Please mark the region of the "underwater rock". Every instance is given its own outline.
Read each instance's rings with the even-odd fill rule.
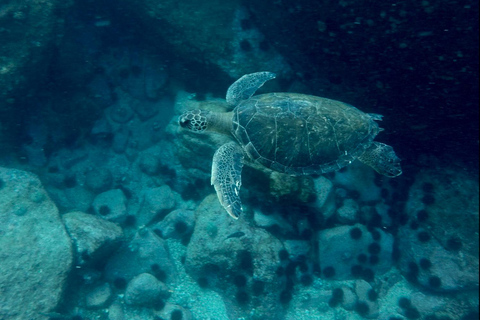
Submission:
[[[400,253],[400,269],[407,279],[434,291],[443,292],[478,289],[479,283],[478,273],[479,265],[479,240],[478,236],[479,220],[479,203],[478,199],[479,187],[477,179],[469,175],[461,168],[455,168],[454,166],[422,170],[416,177],[415,181],[410,190],[405,210],[409,218],[407,223],[400,228],[398,236]]]
[[[289,254],[290,259],[294,261],[299,261],[299,260],[301,256],[306,257],[310,251],[311,247],[311,245],[309,241],[303,240],[285,240],[284,243],[285,248]]]
[[[293,226],[283,217],[277,214],[267,214],[269,215],[264,214],[259,210],[254,209],[254,221],[257,226],[265,228],[274,228],[279,230],[283,234],[291,234],[295,233]]]
[[[136,100],[142,102],[158,100],[164,93],[166,84],[168,80],[167,67],[162,60],[163,60],[162,54],[157,51],[153,54],[148,53],[148,50],[144,50],[134,44],[112,56],[106,55],[104,64],[110,63],[109,69],[107,73],[115,84],[123,91]],[[121,65],[116,61],[122,60]]]
[[[291,68],[273,47],[265,48],[264,37],[253,23],[249,28],[242,28],[242,21],[246,21],[250,18],[248,11],[242,8],[240,0],[226,1],[203,2],[194,0],[185,0],[182,6],[178,6],[175,0],[164,0],[160,6],[151,0],[134,1],[130,0],[123,0],[122,3],[126,10],[143,24],[148,25],[151,34],[149,38],[156,39],[154,45],[167,47],[175,54],[203,64],[207,63],[215,66],[232,77],[238,77],[254,70],[268,70],[285,74],[291,72]],[[157,39],[163,39],[160,44]]]
[[[441,294],[435,293],[430,290],[423,290],[417,285],[413,285],[409,282],[396,270],[392,270],[386,278],[382,278],[374,287],[378,295],[378,302],[380,309],[380,314],[378,319],[390,319],[393,315],[400,319],[445,320],[450,319],[461,320],[478,319],[478,315],[472,317],[471,311],[478,310],[478,290],[472,290],[464,293],[456,294]]]
[[[375,184],[375,178],[377,174],[374,170],[369,167],[364,165],[359,161],[354,161],[351,165],[335,172],[333,182],[336,185],[341,186],[350,191],[358,194],[358,200],[366,202],[375,201],[379,201],[381,198],[381,188]]]
[[[333,184],[330,180],[323,176],[319,176],[321,177],[314,179],[315,196],[316,196],[315,202],[315,206],[322,209],[324,217],[328,218],[332,214],[334,213],[335,207],[334,195],[333,188]]]
[[[85,299],[85,308],[96,309],[107,307],[112,297],[112,291],[110,286],[107,282],[103,284],[98,286],[94,288],[86,294]]]
[[[90,132],[91,135],[97,139],[102,139],[106,137],[112,133],[112,127],[105,117],[99,118],[101,119],[96,120]]]
[[[45,320],[50,318],[42,314],[51,312],[56,308],[61,299],[72,264],[72,245],[55,204],[52,202],[36,176],[28,172],[12,169],[0,168],[0,253],[1,261],[0,284],[2,291],[0,298],[0,310],[1,318],[7,320]]]
[[[354,310],[356,303],[358,300],[358,298],[356,294],[353,289],[347,286],[342,286],[341,291],[342,289],[343,295],[343,299],[341,300],[341,304],[344,309],[350,311]]]
[[[155,312],[156,318],[160,319],[183,320],[193,320],[195,319],[192,314],[191,311],[178,305],[175,305],[170,303],[166,303],[166,304],[162,310],[158,311]]]
[[[124,320],[126,319],[124,310],[123,309],[123,304],[120,302],[118,301],[114,301],[108,309],[108,320]]]
[[[130,106],[129,100],[124,96],[127,96],[123,93],[119,95],[119,99],[115,103],[115,104],[108,108],[106,112],[107,116],[114,122],[121,124],[124,124],[130,121],[134,117],[134,112]],[[119,91],[121,90],[116,90]]]
[[[338,208],[336,213],[336,217],[339,223],[344,224],[352,224],[359,221],[358,220],[359,205],[355,200],[351,199],[345,199],[342,206]]]
[[[144,93],[146,97],[151,100],[156,100],[160,98],[164,93],[166,84],[168,80],[168,75],[166,71],[167,70],[167,66],[158,63],[158,57],[154,56],[148,58],[148,67],[143,69]]]
[[[144,185],[145,183],[149,186],[159,186],[167,183],[171,186],[176,185],[178,178],[184,169],[176,161],[174,154],[174,147],[172,142],[164,140],[162,140],[147,149],[140,152],[134,150],[136,157],[135,162],[128,172],[131,172],[133,181],[142,180]],[[139,192],[144,186],[139,186]]]
[[[176,269],[164,240],[159,237],[153,232],[147,228],[141,228],[130,242],[121,247],[109,260],[105,268],[105,278],[109,281],[113,283],[117,281],[128,282],[136,276],[142,273],[152,273],[156,278],[169,286],[177,281],[177,274]]]
[[[156,115],[159,111],[160,108],[157,102],[147,101],[135,101],[132,103],[132,107],[137,114],[139,118],[141,121],[145,121],[151,118]]]
[[[281,283],[276,276],[275,272],[280,263],[278,253],[283,247],[279,240],[262,229],[252,228],[245,219],[233,220],[220,205],[216,196],[212,194],[206,197],[195,212],[196,221],[195,228],[187,248],[185,267],[188,273],[203,286],[210,287],[223,293],[229,306],[230,318],[236,318],[242,315],[240,306],[245,305],[255,309],[258,315],[263,315],[271,319],[281,319],[282,310],[278,296],[281,290]],[[261,299],[251,299],[253,280],[259,281],[265,286],[260,295]],[[236,285],[245,284],[245,291],[239,291],[234,282],[237,277],[241,282]]]
[[[22,149],[25,153],[29,163],[30,164],[34,167],[44,167],[47,162],[47,158],[45,155],[44,149],[44,145],[39,144],[34,141],[32,144],[22,146]]]
[[[165,137],[165,132],[164,130],[167,124],[167,120],[171,118],[172,110],[171,102],[168,98],[162,99],[157,102],[157,109],[162,111],[146,119],[142,120],[139,116],[135,116],[125,124],[112,123],[114,128],[113,131],[113,135],[115,135],[119,129],[123,126],[129,137],[128,141],[127,150],[137,153],[142,150],[154,147]]]
[[[356,306],[355,304],[354,310],[365,318],[370,319],[376,319],[379,314],[379,306],[377,300],[373,299],[372,290],[374,290],[370,284],[364,280],[357,280],[354,287],[355,293],[357,297]]]
[[[45,183],[46,188],[50,196],[57,206],[61,213],[75,210],[82,211],[87,211],[90,207],[95,196],[93,193],[79,185],[72,188],[68,188],[66,189],[63,187],[60,189],[50,186],[48,186],[48,183]]]
[[[143,191],[143,199],[142,206],[140,210],[137,215],[137,220],[140,225],[146,225],[156,218],[162,217],[170,210],[174,208],[176,203],[179,197],[168,185],[164,185],[159,187],[153,188],[145,188]]]
[[[120,128],[115,132],[114,132],[112,144],[112,148],[115,153],[120,154],[124,152],[127,148],[129,141],[130,137],[130,133],[126,127],[124,126],[120,126]]]
[[[164,219],[153,226],[152,229],[155,233],[160,234],[162,238],[166,239],[171,238],[182,238],[188,235],[193,231],[195,224],[195,219],[194,212],[190,210],[178,209],[167,214]]]
[[[353,279],[357,278],[372,282],[376,274],[382,274],[388,271],[392,265],[393,236],[380,229],[373,228],[369,229],[363,225],[356,224],[352,226],[341,226],[320,231],[318,235],[319,259],[322,265],[323,275],[327,278],[342,280]]]
[[[153,176],[159,173],[160,165],[161,165],[159,157],[153,154],[149,153],[143,152],[140,156],[138,160],[138,164],[142,172],[148,175]]]
[[[131,305],[151,307],[156,305],[160,302],[168,298],[171,294],[169,290],[165,284],[157,279],[154,275],[147,273],[142,273],[132,279],[128,284],[125,293],[125,303]]]
[[[113,177],[111,172],[109,169],[100,167],[102,168],[95,168],[91,170],[86,173],[85,182],[85,186],[92,191],[96,193],[103,192],[110,189],[113,181]]]
[[[123,221],[127,214],[127,210],[126,206],[127,202],[127,199],[122,190],[118,189],[114,189],[107,191],[100,194],[95,198],[92,205],[94,210],[97,215],[105,219],[116,222],[123,222]]]
[[[116,224],[92,215],[81,212],[70,212],[62,216],[66,228],[70,236],[74,242],[74,246],[76,253],[76,265],[95,266],[100,260],[106,260],[108,256],[112,254],[120,245],[123,240],[123,230]]]

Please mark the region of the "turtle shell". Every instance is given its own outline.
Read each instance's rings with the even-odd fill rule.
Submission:
[[[252,97],[240,103],[233,111],[233,134],[250,158],[255,161],[270,169],[291,174],[301,174],[324,173],[338,170],[349,164],[364,152],[380,130],[377,124],[374,120],[379,118],[362,112],[354,107],[339,101],[309,95],[289,93],[270,93]]]

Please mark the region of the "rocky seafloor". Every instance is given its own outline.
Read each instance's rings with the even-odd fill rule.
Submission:
[[[425,125],[415,116],[413,131],[423,132],[424,139],[409,152],[412,140],[394,138],[402,133],[395,122],[398,112],[385,108],[385,131],[376,140],[387,139],[401,155],[404,174],[394,179],[383,177],[358,161],[339,171],[319,176],[296,177],[244,166],[241,194],[244,212],[236,221],[223,210],[209,181],[213,153],[228,138],[218,135],[198,135],[181,130],[177,122],[180,112],[201,107],[221,112],[228,109],[223,97],[229,84],[242,74],[263,69],[278,72],[279,81],[266,85],[265,91],[297,91],[338,95],[354,102],[373,88],[351,89],[351,79],[343,73],[345,83],[330,75],[313,78],[294,76],[304,62],[295,61],[271,31],[270,23],[260,24],[264,6],[239,1],[196,4],[196,15],[189,14],[193,1],[183,1],[187,9],[176,6],[176,1],[157,2],[145,0],[139,3],[124,0],[115,10],[101,2],[15,1],[0,6],[0,34],[7,40],[0,50],[0,83],[3,89],[0,100],[0,319],[10,320],[104,320],[216,320],[259,319],[284,320],[377,319],[478,320],[479,256],[479,186],[476,153],[466,160],[424,145],[447,134],[434,134],[435,120]],[[353,25],[344,11],[345,24],[340,26],[326,18],[316,24],[322,35],[333,39]],[[311,7],[309,1],[302,1],[285,12],[281,0],[272,12],[295,15]],[[332,45],[323,52],[341,66],[345,62]],[[384,94],[389,90],[377,74],[366,76]],[[391,34],[405,26],[388,10]],[[423,1],[421,11],[434,15],[442,6]],[[215,25],[231,23],[212,39]],[[135,24],[146,30],[142,38],[133,30]],[[355,12],[353,3],[344,1],[341,6]],[[319,93],[307,85],[326,84]],[[449,72],[441,78],[447,82],[457,75]],[[324,4],[326,13],[337,6]],[[469,71],[462,61],[462,77]],[[455,51],[458,60],[468,53]],[[407,20],[408,10],[398,15]],[[373,28],[376,18],[366,24]],[[438,144],[444,148],[453,141]],[[429,39],[430,33],[418,36]]]
[[[54,155],[39,176],[17,169],[0,168],[1,256],[2,316],[9,319],[362,319],[474,319],[478,303],[478,181],[453,165],[442,166],[431,159],[425,159],[426,166],[411,176],[396,179],[382,178],[359,162],[340,172],[315,178],[301,178],[265,173],[261,178],[254,172],[244,180],[244,215],[237,221],[228,216],[213,193],[203,197],[200,188],[209,189],[198,182],[209,172],[182,166],[174,150],[191,155],[185,158],[197,162],[208,154],[174,146],[185,140],[160,140],[133,156],[110,145],[86,145]]]

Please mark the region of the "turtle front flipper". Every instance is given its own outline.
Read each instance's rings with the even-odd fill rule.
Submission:
[[[214,185],[218,198],[221,204],[234,219],[238,219],[238,218],[242,211],[242,208],[239,193],[241,185],[241,175],[243,164],[243,151],[236,143],[231,142],[223,145],[215,152],[213,159],[211,180],[211,184]]]
[[[373,142],[358,159],[362,162],[370,166],[379,173],[388,177],[394,177],[399,176],[402,172],[400,164],[400,159],[396,155],[392,147],[382,143],[377,142]]]
[[[234,106],[238,105],[241,101],[249,99],[265,82],[275,78],[277,74],[270,72],[258,72],[256,73],[246,74],[233,83],[227,90],[226,101],[230,106]]]

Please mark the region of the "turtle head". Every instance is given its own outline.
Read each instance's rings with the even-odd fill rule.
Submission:
[[[179,118],[179,125],[183,128],[189,129],[194,132],[204,132],[207,128],[210,111],[198,110],[190,110],[183,113]]]

